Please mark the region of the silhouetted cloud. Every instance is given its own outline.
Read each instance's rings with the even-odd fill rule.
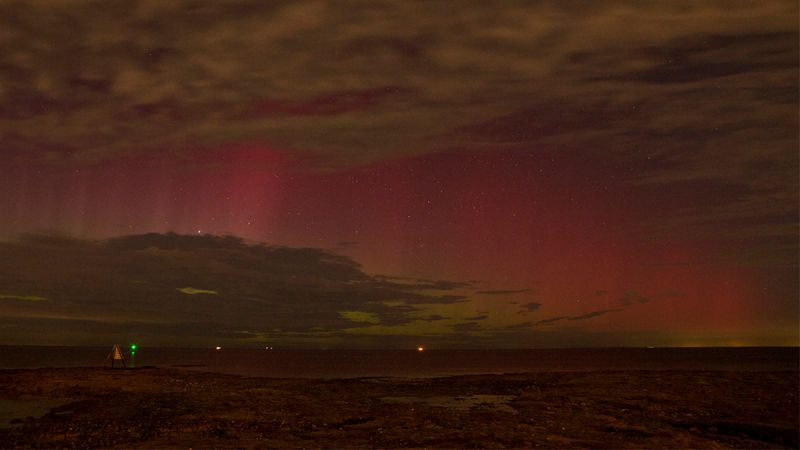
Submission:
[[[650,302],[650,298],[646,297],[635,291],[629,291],[625,292],[619,300],[622,305],[627,306],[634,305],[632,304],[636,303],[642,304]]]
[[[608,309],[604,310],[593,311],[582,315],[568,317],[567,320],[575,321],[578,320],[584,320],[596,317],[610,313],[615,312],[623,311],[623,309]]]
[[[538,321],[534,325],[545,325],[564,320],[573,321],[578,321],[585,320],[611,313],[616,312],[624,311],[624,309],[606,309],[602,310],[598,310],[583,314],[574,316],[559,316]]]
[[[535,323],[535,325],[541,325],[548,324],[563,320],[565,319],[569,319],[569,317],[567,316],[557,316],[550,318],[541,320]]]
[[[494,290],[476,291],[476,294],[491,295],[509,295],[521,293],[530,292],[532,289],[517,289],[515,290]]]
[[[445,320],[449,318],[438,314],[433,314],[425,317],[417,318],[416,320],[432,322],[435,321]]]
[[[452,290],[472,287],[470,282],[440,280],[430,280],[418,278],[400,277],[395,277],[383,275],[376,275],[372,277],[376,285],[380,283],[385,282],[391,285],[395,285],[399,284],[404,286],[408,289],[421,290]]]
[[[479,315],[465,318],[465,320],[476,321],[484,320],[488,318],[489,317],[488,314],[481,314]]]
[[[25,235],[19,241],[0,243],[0,278],[5,292],[0,303],[0,315],[29,322],[59,321],[59,326],[43,330],[41,338],[54,338],[68,330],[85,335],[95,330],[109,333],[127,329],[158,334],[162,337],[182,336],[255,338],[267,332],[313,333],[373,325],[389,326],[408,324],[417,320],[438,321],[446,318],[437,314],[418,319],[424,305],[464,302],[465,296],[447,292],[462,284],[439,281],[413,280],[404,284],[368,275],[350,258],[320,249],[279,247],[248,243],[233,237],[146,234],[116,238],[104,241],[91,241],[44,235]]]
[[[679,38],[656,47],[642,48],[641,53],[643,58],[655,63],[649,68],[608,77],[615,80],[659,84],[669,84],[692,83],[736,75],[751,73],[760,73],[783,69],[793,70],[797,68],[797,55],[791,55],[795,45],[790,43],[798,38],[797,33],[789,32],[763,33],[752,33],[720,34],[701,34]],[[787,97],[791,99],[791,92],[786,91]],[[774,51],[765,52],[768,47]]]
[[[524,308],[528,311],[535,311],[539,309],[542,305],[541,303],[535,302],[531,302],[521,306]]]

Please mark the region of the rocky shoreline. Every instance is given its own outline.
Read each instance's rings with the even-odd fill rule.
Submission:
[[[104,368],[63,368],[0,371],[0,447],[130,447],[149,448],[200,447],[297,447],[562,448],[797,448],[800,420],[798,416],[798,372],[631,371],[605,372],[551,372],[499,375],[478,375],[424,379],[378,378],[324,380],[253,378],[177,369],[145,368],[124,371]]]

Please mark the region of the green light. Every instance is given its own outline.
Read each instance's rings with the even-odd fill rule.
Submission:
[[[137,346],[136,344],[132,344],[130,347],[131,350],[136,350]]]

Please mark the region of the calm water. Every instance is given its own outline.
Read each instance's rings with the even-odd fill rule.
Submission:
[[[472,350],[427,350],[421,353],[404,350],[286,350],[224,349],[219,351],[208,349],[140,348],[136,355],[136,366],[150,365],[254,376],[306,378],[335,378],[371,376],[428,377],[467,374],[545,371],[642,370],[722,370],[745,371],[800,370],[800,347],[756,348],[663,348],[649,349],[627,348],[597,349]],[[102,366],[111,348],[73,347],[0,346],[0,369],[21,368],[83,366]]]

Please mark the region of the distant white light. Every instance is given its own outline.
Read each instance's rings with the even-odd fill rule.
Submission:
[[[423,346],[418,346],[417,349],[418,352],[423,352],[425,350]]]
[[[222,348],[221,346],[217,346],[216,345],[215,350],[221,350]]]

